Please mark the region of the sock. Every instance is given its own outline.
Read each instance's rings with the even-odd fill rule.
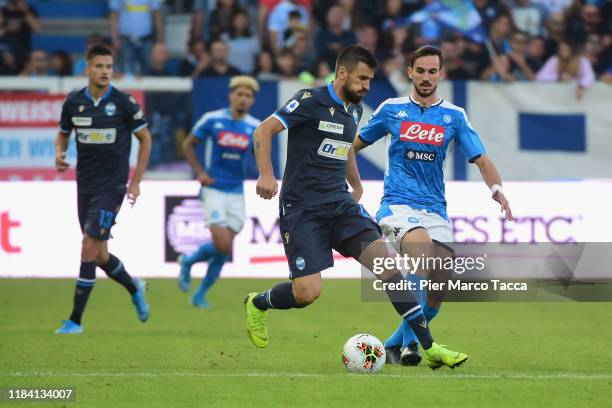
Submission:
[[[204,244],[200,245],[198,249],[194,252],[188,255],[184,255],[183,261],[186,265],[186,266],[190,267],[197,262],[203,262],[215,255],[221,255],[221,254],[214,245],[212,241],[211,241]]]
[[[207,272],[200,285],[197,291],[194,295],[196,297],[203,297],[207,292],[214,284],[218,279],[224,264],[231,258],[226,255],[216,255],[210,259],[208,267]]]
[[[415,334],[411,327],[410,327],[406,321],[403,321],[401,325],[402,331],[402,347],[407,347],[412,343],[419,343],[418,339]]]
[[[428,322],[430,322],[435,318],[438,313],[440,309],[441,308],[434,308],[430,306],[426,303],[424,307],[423,308],[423,312]]]
[[[96,262],[85,262],[81,261],[79,276],[77,280],[73,304],[73,310],[69,319],[80,325],[83,312],[86,306],[90,294],[95,284],[96,278],[95,274]]]
[[[402,345],[403,325],[403,321],[402,321],[394,333],[384,342],[384,346],[387,347],[397,347]]]
[[[422,277],[416,274],[407,273],[405,278],[407,281],[412,282],[415,288],[416,288],[413,292],[414,295],[418,302],[422,305],[424,304],[426,300],[425,296],[425,290],[420,289],[420,283],[423,279]]]
[[[109,258],[108,262],[104,265],[100,265],[100,267],[109,277],[123,286],[128,290],[131,295],[137,292],[137,288],[134,284],[132,277],[127,273],[124,267],[122,262],[116,257],[112,254],[109,254]]]
[[[384,281],[386,291],[395,309],[402,317],[412,329],[424,349],[430,348],[433,342],[426,319],[421,308],[414,295],[411,291],[407,290],[390,289],[389,286],[401,287],[403,279],[401,273],[396,273],[388,279]]]
[[[277,285],[265,292],[258,294],[253,300],[254,305],[261,310],[266,310],[270,308],[275,309],[282,309],[280,310],[305,307],[301,305],[298,305],[292,292],[292,282],[284,282]]]

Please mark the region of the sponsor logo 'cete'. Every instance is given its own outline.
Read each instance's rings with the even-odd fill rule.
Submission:
[[[319,155],[339,160],[347,161],[348,157],[348,153],[351,146],[351,143],[339,141],[333,139],[325,138],[322,142],[318,150]]]
[[[436,157],[436,153],[434,152],[425,152],[411,149],[406,152],[406,158],[410,160],[433,162],[434,161]]]
[[[222,131],[218,133],[218,143],[220,146],[245,150],[249,147],[249,138],[247,135],[233,132]]]
[[[411,122],[405,121],[401,123],[400,134],[400,141],[408,141],[439,146],[443,144],[444,141],[445,127],[417,122]]]

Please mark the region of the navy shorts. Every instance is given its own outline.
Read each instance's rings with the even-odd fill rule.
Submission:
[[[309,207],[281,210],[280,221],[280,229],[286,255],[288,259],[291,279],[314,274],[334,265],[332,249],[334,249],[344,256],[350,256],[345,247],[345,241],[367,230],[375,230],[380,236],[380,228],[363,207],[350,198],[341,201],[326,203]]]
[[[110,230],[115,223],[116,217],[119,211],[125,195],[126,189],[120,188],[113,192],[95,193],[78,193],[78,214],[81,231],[94,239],[103,240],[108,240],[110,236]]]

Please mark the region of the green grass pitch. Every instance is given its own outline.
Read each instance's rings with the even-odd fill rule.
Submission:
[[[455,370],[441,369],[434,372],[425,367],[386,366],[379,375],[347,374],[341,362],[341,346],[353,333],[368,332],[384,340],[399,321],[390,303],[361,302],[358,280],[325,280],[322,297],[308,309],[269,312],[270,346],[262,351],[251,345],[246,336],[242,299],[246,292],[267,289],[274,281],[222,279],[213,289],[209,297],[213,310],[198,310],[188,305],[187,296],[178,290],[175,280],[149,280],[148,300],[151,305],[151,319],[144,325],[138,321],[126,291],[107,279],[97,281],[84,317],[85,334],[61,337],[52,333],[70,312],[74,280],[0,280],[0,387],[76,387],[77,403],[20,403],[13,406],[154,407],[351,407],[370,406],[401,407],[612,407],[612,303],[447,303],[431,326],[436,340],[468,354],[470,358],[465,365]]]

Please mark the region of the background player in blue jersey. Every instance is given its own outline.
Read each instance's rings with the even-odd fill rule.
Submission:
[[[260,121],[248,114],[259,88],[257,81],[249,76],[236,76],[230,82],[230,107],[206,113],[195,124],[192,131],[183,144],[183,149],[187,160],[192,167],[201,186],[200,196],[207,224],[212,234],[212,241],[204,243],[193,253],[185,256],[181,255],[178,260],[180,265],[179,286],[186,293],[190,287],[190,271],[193,263],[208,261],[208,270],[199,288],[191,298],[191,303],[198,307],[210,307],[204,296],[218,278],[223,266],[231,257],[234,237],[241,231],[245,218],[243,183],[245,176],[245,161],[248,152],[252,151],[252,143],[253,133]],[[194,149],[195,145],[202,142],[207,143],[204,169],[198,161]]]
[[[278,186],[272,170],[271,155],[271,140],[273,135],[288,128],[287,162],[280,197],[280,229],[289,265],[291,282],[281,283],[262,293],[251,292],[245,299],[248,335],[256,347],[266,347],[268,343],[267,309],[289,309],[306,307],[318,298],[322,288],[321,271],[333,266],[332,249],[354,259],[373,272],[375,259],[387,257],[388,253],[378,226],[348,192],[347,177],[352,186],[359,187],[358,172],[351,147],[362,112],[360,101],[368,91],[378,63],[370,52],[360,46],[350,46],[343,50],[337,58],[335,81],[326,86],[301,91],[260,125],[254,134],[256,158],[260,174],[257,184],[257,195],[270,200],[277,192]],[[467,360],[467,355],[448,350],[434,342],[421,308],[411,292],[398,287],[405,281],[396,269],[390,268],[378,275],[388,296],[396,310],[415,332],[424,349],[430,367],[437,368],[443,365],[453,368]]]
[[[452,250],[449,245],[453,240],[452,229],[447,215],[443,174],[443,166],[449,145],[453,143],[463,152],[470,162],[477,165],[485,182],[491,190],[492,198],[499,203],[508,220],[512,220],[511,209],[501,187],[501,178],[494,164],[485,154],[485,150],[478,135],[468,120],[464,110],[438,97],[436,92],[439,80],[444,76],[443,59],[439,48],[431,46],[423,46],[414,52],[409,61],[408,74],[414,85],[411,96],[389,99],[381,104],[354,140],[353,149],[357,152],[387,135],[388,154],[384,185],[384,195],[377,216],[378,223],[399,252],[417,257],[422,253],[428,256],[452,257]],[[422,360],[418,352],[418,340],[410,327],[403,322],[385,344],[389,362],[401,362],[405,365],[416,365]],[[440,294],[427,293],[427,299],[420,293],[420,301],[426,318],[429,322],[438,312],[442,299]],[[433,275],[444,276],[449,271],[421,270],[417,274],[422,276]],[[409,274],[408,278],[418,283],[419,277]]]
[[[151,148],[151,138],[142,110],[134,98],[114,88],[110,83],[113,72],[113,57],[110,49],[102,45],[94,45],[86,53],[87,64],[88,86],[68,95],[63,105],[59,131],[55,143],[56,156],[55,165],[58,171],[64,171],[70,166],[66,159],[66,151],[70,135],[74,129],[77,146],[77,165],[76,170],[78,197],[78,217],[83,234],[79,277],[76,286],[72,314],[55,333],[69,334],[82,332],[81,317],[96,280],[96,266],[100,267],[112,279],[124,286],[131,294],[139,319],[143,322],[148,319],[149,307],[144,297],[145,287],[141,280],[132,278],[126,271],[122,262],[108,251],[107,241],[124,198],[128,180],[132,133],[139,139],[137,164],[134,174],[127,187],[128,202],[133,206],[140,194],[140,184],[149,159]]]

